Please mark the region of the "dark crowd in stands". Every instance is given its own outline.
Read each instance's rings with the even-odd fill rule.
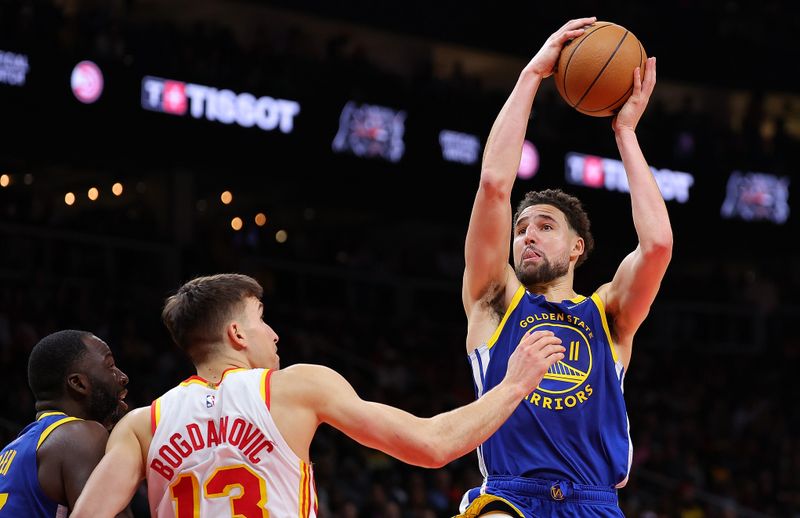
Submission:
[[[317,362],[340,371],[363,397],[427,416],[465,404],[475,397],[463,346],[466,326],[459,293],[463,262],[463,240],[476,180],[457,188],[434,188],[415,210],[385,222],[384,204],[408,193],[400,183],[418,181],[423,172],[388,181],[390,187],[351,207],[345,187],[326,196],[289,192],[285,184],[263,194],[289,226],[289,242],[279,246],[270,238],[276,228],[230,232],[228,209],[211,207],[222,183],[210,176],[201,160],[173,165],[204,174],[158,169],[153,158],[129,156],[135,167],[109,156],[90,163],[3,146],[0,166],[19,164],[35,178],[28,189],[0,190],[0,356],[7,380],[1,403],[0,438],[5,445],[35,416],[26,378],[27,355],[36,341],[62,327],[90,330],[109,343],[118,364],[130,376],[129,405],[144,406],[193,372],[158,320],[163,299],[191,276],[230,270],[254,275],[265,287],[265,319],[279,332],[282,363]],[[800,358],[800,341],[792,330],[800,311],[792,296],[800,284],[800,259],[786,244],[790,232],[765,226],[721,225],[716,241],[700,248],[690,244],[706,238],[716,223],[684,215],[671,203],[677,253],[652,313],[639,335],[625,386],[634,450],[631,478],[619,498],[625,515],[638,518],[800,517],[800,386],[792,381]],[[209,20],[183,23],[137,16],[137,1],[84,4],[0,0],[0,49],[24,51],[56,64],[66,56],[91,55],[121,69],[301,99],[385,101],[414,110],[432,110],[484,138],[508,91],[486,87],[483,79],[456,66],[447,74],[435,73],[432,61],[419,57],[404,75],[386,68],[359,38],[345,33],[321,39],[311,26],[255,27],[245,43],[228,26]],[[788,102],[779,114],[765,109],[770,92],[753,90],[740,119],[735,121],[711,100],[718,89],[694,84],[680,100],[655,98],[641,125],[640,138],[651,163],[723,180],[734,168],[791,175],[800,155],[790,124],[800,116],[800,104]],[[321,428],[312,449],[321,516],[430,518],[454,516],[463,492],[481,483],[475,454],[470,454],[437,471],[413,468],[361,446],[328,427]],[[606,121],[590,121],[577,115],[550,90],[537,99],[529,136],[541,149],[582,150],[615,158],[616,149]],[[116,204],[68,212],[54,190],[63,187],[39,171],[55,169],[80,184],[114,170],[136,195]],[[587,202],[597,230],[599,251],[577,275],[579,290],[586,294],[612,275],[614,267],[635,242],[617,239],[617,225],[601,217],[607,199],[598,195]],[[309,168],[353,168],[356,181],[382,163],[310,156]],[[190,219],[176,226],[172,207],[182,185],[191,187]],[[736,17],[728,10],[720,31],[734,32],[750,13],[742,7]],[[436,197],[460,198],[455,209],[441,217],[434,207]],[[148,516],[142,491],[132,503],[137,516]],[[630,218],[628,200],[617,196],[621,217]],[[564,166],[543,157],[543,168]],[[255,194],[244,201],[257,206]]]

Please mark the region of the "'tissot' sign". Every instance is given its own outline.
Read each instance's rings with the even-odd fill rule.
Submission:
[[[595,188],[602,188],[609,191],[629,192],[630,190],[625,170],[622,161],[618,160],[570,152],[565,156],[565,174],[567,182],[571,184]],[[659,169],[651,167],[651,170],[665,201],[673,200],[683,204],[689,200],[689,191],[694,183],[694,178],[690,173],[665,169]]]
[[[196,119],[204,118],[210,121],[215,121],[225,124],[235,124],[246,128],[257,127],[265,131],[271,131],[277,129],[286,134],[291,133],[294,127],[294,120],[300,111],[300,105],[296,101],[263,96],[258,97],[247,92],[237,93],[227,89],[218,89],[213,87],[151,76],[145,76],[142,81],[141,102],[142,107],[147,110],[182,116],[189,114]]]

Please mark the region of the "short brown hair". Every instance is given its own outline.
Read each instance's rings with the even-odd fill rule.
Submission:
[[[261,298],[264,290],[257,281],[249,276],[238,274],[218,274],[216,275],[199,277],[187,282],[173,295],[167,298],[162,313],[162,319],[176,344],[188,354],[193,361],[200,361],[208,351],[208,346],[221,341],[223,337],[222,330],[235,311],[240,310],[245,300],[249,297]]]
[[[577,259],[576,267],[581,265],[588,257],[594,247],[594,240],[590,230],[590,221],[580,201],[575,197],[566,193],[559,189],[549,189],[540,191],[529,191],[519,204],[513,220],[515,224],[522,211],[528,207],[541,204],[551,205],[561,211],[565,216],[569,225],[584,241],[584,253]]]

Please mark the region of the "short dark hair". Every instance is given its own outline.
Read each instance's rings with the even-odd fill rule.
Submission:
[[[57,398],[63,395],[66,386],[65,377],[88,350],[82,338],[93,335],[89,332],[78,330],[61,330],[43,338],[32,348],[28,362],[28,383],[37,401]]]
[[[176,344],[188,354],[193,361],[201,361],[208,352],[208,346],[222,340],[222,328],[233,313],[241,308],[246,298],[251,297],[262,298],[264,288],[254,279],[245,275],[228,273],[199,277],[187,282],[173,295],[167,298],[162,313],[162,319]]]
[[[584,241],[584,253],[577,259],[576,267],[581,265],[588,257],[594,247],[594,240],[590,230],[590,221],[579,199],[564,192],[560,189],[548,189],[546,190],[528,192],[518,206],[514,218],[514,224],[518,220],[519,216],[524,209],[534,205],[545,204],[553,206],[561,211],[565,216],[569,225]]]

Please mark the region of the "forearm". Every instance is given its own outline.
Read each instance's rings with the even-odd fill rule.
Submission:
[[[373,402],[368,402],[372,416],[369,421],[357,422],[348,434],[363,445],[378,449],[406,463],[429,468],[438,468],[475,449],[500,427],[526,395],[509,383],[502,383],[476,401],[464,407],[429,418],[420,418],[397,408]]]
[[[526,68],[522,72],[511,94],[502,108],[493,125],[487,140],[483,158],[481,178],[483,184],[487,183],[510,191],[514,181],[519,164],[522,146],[527,129],[533,101],[542,79],[541,75],[535,73]]]
[[[626,173],[630,189],[634,225],[638,236],[640,246],[645,251],[672,247],[672,233],[667,208],[659,188],[642,152],[636,135],[634,131],[628,129],[616,132],[616,140]]]
[[[436,450],[436,467],[444,465],[472,451],[489,438],[508,418],[527,394],[523,393],[518,386],[503,382],[472,403],[449,412],[438,415],[428,420],[426,433],[433,437]]]

